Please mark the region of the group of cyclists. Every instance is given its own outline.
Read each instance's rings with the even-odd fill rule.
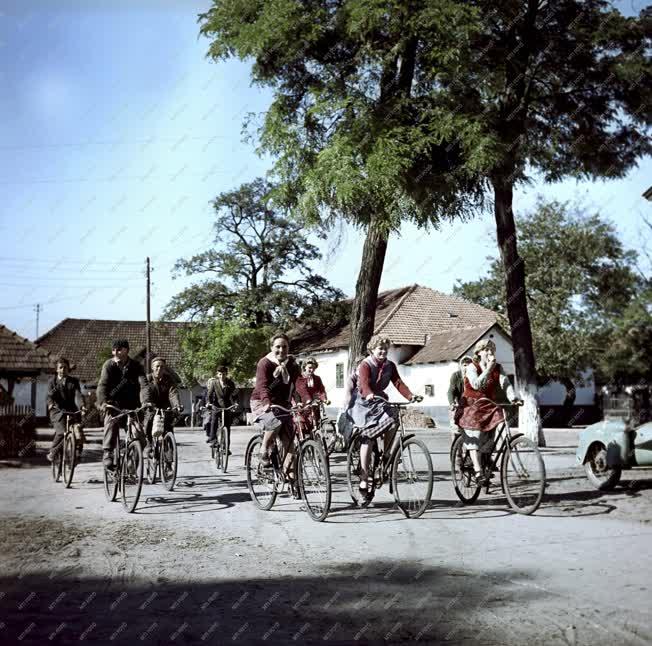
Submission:
[[[316,373],[317,361],[311,357],[301,366],[290,353],[290,340],[286,334],[278,333],[271,338],[269,352],[258,361],[254,388],[250,400],[253,421],[261,430],[259,463],[263,469],[270,467],[270,451],[278,440],[283,448],[283,474],[291,483],[297,476],[293,442],[297,417],[287,414],[288,409],[306,407],[301,422],[304,431],[319,421],[319,410],[310,410],[315,402],[329,403],[323,381]],[[146,374],[141,364],[129,356],[129,341],[119,338],[112,343],[112,357],[103,364],[97,388],[97,406],[104,415],[103,466],[108,472],[115,468],[114,459],[120,424],[124,418],[119,411],[139,409],[143,412],[143,455],[151,456],[153,444],[152,427],[156,411],[167,411],[165,422],[166,432],[172,430],[176,418],[182,410],[177,385],[162,356],[151,360],[151,372]],[[348,378],[346,404],[341,416],[345,428],[354,429],[359,436],[359,468],[356,472],[360,497],[368,501],[373,497],[374,485],[370,464],[372,448],[382,438],[383,460],[389,460],[398,424],[399,408],[388,400],[387,389],[391,383],[408,402],[420,401],[401,378],[396,364],[387,357],[392,341],[384,335],[374,335],[368,343],[368,355],[358,358]],[[494,341],[484,338],[475,345],[473,357],[465,356],[452,378],[449,392],[451,429],[460,436],[473,466],[476,484],[482,485],[491,477],[482,466],[481,454],[492,451],[495,431],[505,421],[502,412],[495,402],[498,389],[502,388],[510,402],[519,403],[503,368],[496,362]],[[238,391],[225,366],[220,366],[207,383],[203,411],[207,442],[215,447],[218,425],[227,432],[226,448],[230,447],[231,413],[237,407]],[[70,363],[62,357],[57,364],[57,375],[50,380],[47,398],[48,410],[55,432],[48,458],[51,462],[60,448],[65,428],[64,414],[83,410],[79,380],[70,375]]]

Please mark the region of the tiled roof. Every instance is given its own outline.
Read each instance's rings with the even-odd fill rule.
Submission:
[[[486,329],[497,321],[497,315],[484,307],[468,302],[458,297],[449,295],[418,285],[411,286],[380,293],[378,297],[374,331],[388,336],[394,344],[424,346],[428,335],[432,336],[446,330],[482,326]],[[302,333],[293,335],[292,352],[313,352],[348,347],[350,338],[350,329],[347,323],[329,329]]]
[[[491,323],[487,325],[451,329],[432,334],[428,343],[404,363],[407,365],[427,363],[432,363],[440,361],[459,360],[462,356],[475,342],[486,334],[497,323]]]
[[[22,337],[3,325],[0,325],[0,373],[37,374],[41,372],[55,372],[54,358],[49,355],[47,351],[39,347],[34,343]]]
[[[136,358],[144,357],[146,345],[145,321],[127,321],[66,318],[37,340],[40,346],[46,349],[54,356],[66,356],[75,366],[73,373],[85,383],[94,383],[98,380],[103,356],[107,358],[110,356],[112,340],[125,337],[130,343],[130,356]],[[178,332],[190,324],[179,322],[170,322],[152,321],[150,325],[151,333],[151,352],[164,358],[174,371],[180,363],[181,355]]]

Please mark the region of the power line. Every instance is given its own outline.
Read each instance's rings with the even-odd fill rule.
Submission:
[[[77,261],[72,260],[70,261],[66,259],[66,265],[80,264],[81,265],[110,265],[114,266],[121,265],[136,265],[140,267],[142,266],[142,262],[124,261],[120,259],[114,260],[91,260],[85,261],[81,260]],[[16,257],[0,257],[0,262],[5,261],[17,261],[29,263],[36,263],[57,264],[62,262],[60,258],[55,260],[53,259],[36,258]]]

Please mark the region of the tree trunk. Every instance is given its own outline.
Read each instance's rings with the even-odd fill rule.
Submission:
[[[372,219],[368,227],[356,286],[356,291],[351,313],[350,326],[351,335],[349,349],[349,372],[353,369],[356,358],[367,354],[366,346],[373,334],[378,291],[381,278],[387,249],[388,235],[387,229]]]
[[[507,312],[511,330],[517,385],[524,403],[523,410],[520,416],[519,424],[526,436],[538,443],[539,446],[545,446],[545,440],[542,429],[537,397],[538,391],[531,329],[527,305],[525,286],[525,271],[523,261],[518,255],[516,233],[512,207],[513,195],[513,182],[501,176],[492,178],[495,198],[494,208],[497,231],[497,240],[504,269],[507,301]]]

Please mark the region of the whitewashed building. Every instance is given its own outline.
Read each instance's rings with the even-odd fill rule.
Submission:
[[[495,342],[497,359],[513,383],[515,374],[513,350],[510,336],[500,325],[495,313],[479,305],[416,284],[410,286],[379,293],[373,333],[387,335],[394,342],[388,357],[398,365],[400,375],[413,392],[425,396],[420,409],[441,425],[448,425],[448,405],[447,394],[451,375],[458,367],[459,360],[466,354],[470,355],[477,341],[488,337]],[[317,372],[324,382],[331,404],[332,414],[343,407],[349,370],[348,355],[350,332],[348,323],[330,328],[294,334],[292,340],[292,352],[300,361],[312,356],[320,363]],[[540,390],[540,402],[549,406],[560,405],[563,400],[564,388],[556,382]],[[594,388],[590,373],[585,386],[577,388],[576,406],[593,406]],[[391,384],[388,391],[391,400],[402,400]]]

